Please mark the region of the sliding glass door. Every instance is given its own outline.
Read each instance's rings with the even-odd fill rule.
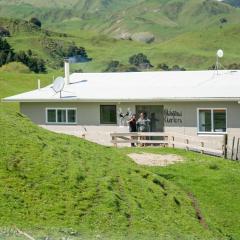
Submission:
[[[153,132],[163,132],[164,130],[164,121],[163,106],[159,105],[137,105],[136,107],[136,111],[137,117],[138,119],[141,112],[142,112],[146,113],[147,117],[150,121],[150,131]]]

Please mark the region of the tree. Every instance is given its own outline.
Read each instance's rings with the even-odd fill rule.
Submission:
[[[0,37],[9,37],[10,36],[10,32],[6,29],[5,28],[0,26]]]
[[[29,21],[30,23],[40,28],[41,28],[42,23],[41,22],[38,18],[34,17],[32,17]]]
[[[226,18],[222,18],[219,20],[221,24],[227,23],[228,22]]]
[[[171,71],[186,71],[186,69],[177,65],[174,65],[171,69]]]
[[[28,56],[32,56],[33,54],[32,55],[32,50],[30,48],[27,52]]]
[[[46,69],[45,62],[41,59],[36,58],[32,57],[32,51],[30,50],[28,50],[28,52],[21,51],[17,53],[15,53],[8,42],[4,39],[0,38],[0,66],[1,66],[7,63],[14,61],[20,62],[24,64],[29,67],[30,70],[36,73],[45,73],[46,71]]]
[[[15,54],[15,61],[21,62],[26,65],[28,66],[29,64],[29,59],[28,55],[23,51],[21,51]]]
[[[104,72],[117,72],[118,67],[120,66],[120,62],[116,60],[113,60],[109,62],[107,66],[107,67]]]
[[[165,63],[161,63],[157,65],[157,69],[159,69],[165,71],[170,71],[170,70],[169,66]]]
[[[129,62],[130,64],[144,69],[153,67],[147,57],[147,56],[142,53],[138,53],[140,54],[136,54],[132,56],[129,58]]]
[[[7,39],[4,39],[0,38],[0,66],[1,66],[9,62],[13,61],[14,57],[14,52],[13,50],[6,40]]]
[[[139,71],[137,67],[130,65],[126,65],[122,64],[118,61],[117,60],[113,60],[109,62],[107,68],[106,67],[105,72],[137,72]]]
[[[240,64],[236,63],[233,63],[229,65],[228,68],[228,69],[233,70],[239,70],[240,68]]]

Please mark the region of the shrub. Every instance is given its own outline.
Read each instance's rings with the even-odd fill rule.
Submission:
[[[0,37],[9,37],[10,36],[10,32],[6,29],[5,28],[0,26]]]
[[[32,17],[29,21],[30,23],[40,28],[41,28],[42,23],[41,22],[38,18],[34,17]]]
[[[132,65],[145,69],[153,67],[147,57],[147,56],[142,53],[137,53],[139,54],[136,54],[130,57],[129,59],[129,63]]]
[[[165,71],[170,71],[170,70],[169,66],[165,63],[161,63],[157,65],[157,69],[159,69]]]

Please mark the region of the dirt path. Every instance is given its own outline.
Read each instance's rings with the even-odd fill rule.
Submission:
[[[172,154],[162,154],[164,155],[159,154],[145,153],[132,153],[127,155],[133,159],[136,163],[140,165],[155,166],[165,166],[173,164],[178,162],[182,162],[183,160],[184,159],[180,156]]]

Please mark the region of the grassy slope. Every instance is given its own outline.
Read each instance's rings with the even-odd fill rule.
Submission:
[[[209,228],[210,229],[214,229],[226,236],[229,239],[239,239],[240,237],[239,221],[240,217],[239,209],[240,191],[239,185],[240,183],[240,167],[239,162],[231,162],[218,158],[202,156],[194,153],[171,149],[146,149],[143,151],[160,154],[170,154],[168,153],[178,154],[187,160],[184,164],[177,164],[163,168],[161,167],[146,167],[144,168],[172,182],[188,193],[192,193],[197,200],[203,216]],[[135,152],[142,152],[142,149],[131,150],[133,149],[123,149],[122,153]]]
[[[56,41],[61,41],[64,45],[74,40],[78,45],[86,47],[89,54],[94,60],[89,63],[75,66],[76,69],[80,68],[86,71],[104,71],[108,62],[114,59],[127,63],[130,55],[140,52],[146,53],[154,65],[165,62],[170,65],[178,64],[188,69],[207,69],[215,63],[215,53],[218,48],[224,49],[226,54],[223,61],[225,65],[235,62],[239,63],[239,58],[236,53],[239,51],[239,43],[240,37],[239,30],[240,10],[225,4],[214,1],[194,0],[185,1],[181,0],[122,1],[121,2],[113,0],[109,1],[81,1],[71,0],[67,6],[65,0],[54,2],[48,5],[48,1],[28,0],[23,0],[19,6],[15,0],[9,1],[2,0],[0,10],[1,16],[22,18],[27,19],[31,16],[39,16],[42,20],[45,27],[61,32],[65,32],[72,35],[66,38],[57,36],[53,34],[50,38]],[[16,50],[32,48],[37,55],[47,60],[49,65],[53,65],[54,60],[46,50],[43,42],[44,34],[39,32],[33,32],[19,31],[14,33],[13,37],[9,39]],[[146,31],[153,32],[156,36],[157,42],[149,45],[125,41],[116,41],[106,36],[110,33],[112,37],[117,31],[128,32],[133,32]],[[226,18],[228,23],[221,25],[219,19]],[[99,37],[99,32],[107,35]],[[0,18],[0,25],[4,25],[3,24]]]
[[[65,0],[50,2],[46,0],[42,1],[36,0],[23,0],[20,4],[15,0],[10,1],[0,0],[0,12],[2,16],[9,17],[15,17],[27,19],[34,15],[40,18],[46,26],[54,28],[57,27],[61,30],[63,24],[68,28],[72,28],[72,20],[74,19],[77,23],[78,29],[90,29],[94,31],[107,33],[112,35],[117,35],[122,32],[130,32],[132,33],[144,31],[149,31],[153,33],[159,41],[180,34],[178,33],[189,31],[198,27],[207,27],[219,24],[219,18],[226,17],[229,23],[238,23],[240,11],[226,4],[220,3],[214,0],[207,1],[203,0],[136,0],[124,0],[120,1],[114,0],[101,1],[95,0],[79,0],[81,1],[69,0],[67,5]]]
[[[102,71],[106,68],[108,62],[112,60],[119,60],[127,65],[129,56],[141,52],[145,53],[154,65],[165,62],[170,65],[174,65],[177,64],[188,69],[206,69],[215,63],[215,55],[216,49],[221,48],[225,51],[225,56],[222,61],[223,65],[227,65],[235,62],[239,63],[239,58],[237,54],[240,51],[238,42],[240,42],[239,25],[227,25],[222,28],[217,27],[206,29],[201,32],[191,32],[183,34],[173,39],[160,43],[154,43],[149,45],[145,44],[128,41],[115,40],[102,35],[99,36],[92,32],[86,31],[74,32],[70,31],[70,35],[67,37],[62,37],[55,35],[46,38],[56,41],[60,41],[64,45],[68,44],[73,41],[78,45],[86,48],[89,56],[93,58],[93,62],[73,65],[71,66],[76,69],[82,68],[85,72]],[[32,49],[34,54],[48,61],[50,66],[54,63],[54,59],[45,48],[43,41],[45,34],[41,32],[24,31],[20,31],[13,32],[13,36],[8,39],[16,51]]]
[[[77,236],[93,237],[98,235],[116,239],[128,238],[151,239],[163,237],[174,239],[233,239],[240,238],[239,225],[239,200],[240,166],[236,163],[227,162],[223,160],[175,150],[161,149],[143,149],[147,151],[162,153],[174,152],[181,155],[186,159],[186,163],[164,168],[150,168],[137,166],[124,155],[132,149],[119,150],[100,146],[73,137],[54,134],[39,128],[17,113],[18,109],[16,104],[0,103],[0,197],[0,226],[4,227],[17,226],[26,230],[35,236],[55,235],[69,235],[72,230],[77,231]],[[0,73],[0,98],[9,95],[34,88],[36,84],[35,78],[41,78],[43,84],[47,84],[52,78],[48,75],[38,76],[31,74]],[[186,192],[192,192],[197,199],[204,217],[210,229],[204,229],[198,222],[190,199]],[[174,197],[180,202],[180,206],[175,202]],[[159,186],[159,182],[164,184],[164,188]],[[142,152],[143,148],[135,151]],[[11,234],[9,239],[14,238]]]
[[[195,217],[195,213],[190,200],[185,193],[173,184],[161,177],[133,164],[126,156],[115,149],[99,146],[73,137],[54,134],[39,128],[17,113],[15,104],[0,103],[0,110],[0,180],[0,224],[3,228],[15,225],[28,231],[35,236],[45,234],[52,228],[54,234],[58,234],[59,229],[74,229],[87,238],[98,235],[117,239],[127,238],[153,239],[162,236],[168,236],[172,239],[193,239],[202,237],[211,238],[216,232],[206,230],[200,225]],[[34,75],[18,75],[1,73],[0,80],[1,89],[0,96],[4,96],[32,88],[35,84]],[[174,197],[180,201],[181,207],[175,202]],[[159,186],[159,182],[164,183],[164,189]],[[46,75],[44,82],[48,82]]]

